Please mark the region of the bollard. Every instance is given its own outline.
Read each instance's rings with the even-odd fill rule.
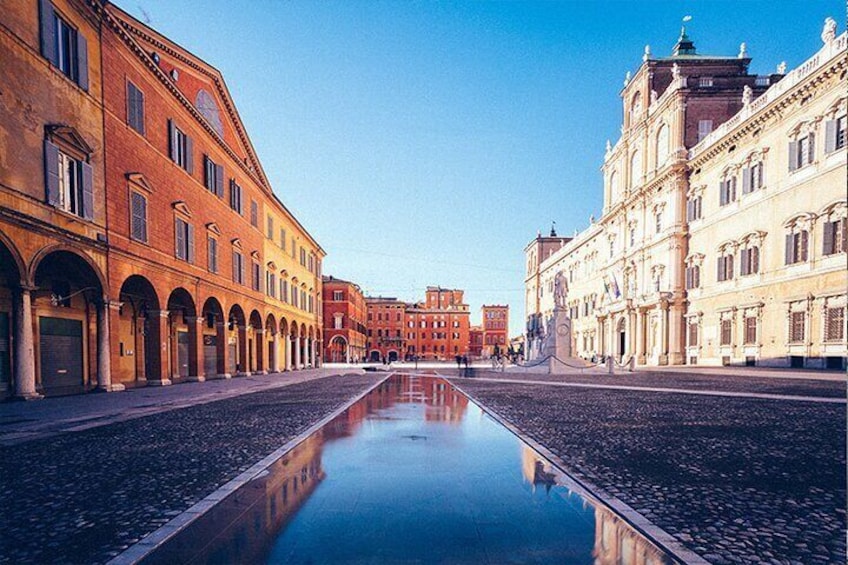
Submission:
[[[609,354],[606,361],[608,373],[610,375],[614,375],[614,362],[613,357]]]
[[[631,356],[630,360],[629,361],[629,372],[634,372],[635,368],[635,357]]]

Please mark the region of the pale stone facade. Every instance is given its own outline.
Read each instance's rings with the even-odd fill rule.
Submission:
[[[834,149],[825,156],[824,142],[817,145],[817,159],[806,169],[788,173],[788,141],[796,142],[815,124],[835,140],[845,105],[835,84],[845,65],[845,35],[830,38],[818,56],[791,74],[748,75],[749,60],[743,48],[736,57],[701,57],[683,30],[671,58],[652,58],[648,47],[639,71],[627,78],[621,94],[624,106],[622,136],[614,146],[608,145],[602,169],[604,177],[604,206],[601,218],[543,258],[539,237],[527,247],[526,306],[528,315],[527,350],[531,360],[553,306],[552,283],[558,272],[566,274],[575,355],[588,359],[611,355],[620,363],[634,357],[639,364],[656,365],[729,361],[714,345],[718,310],[749,302],[755,280],[714,284],[720,243],[738,245],[764,233],[781,234],[767,258],[770,270],[783,260],[783,235],[794,225],[827,215],[830,246],[845,210],[845,149]],[[845,305],[844,249],[820,261],[812,250],[824,246],[823,226],[810,238],[810,259],[768,279],[755,293],[783,306],[780,314],[772,313],[759,327],[781,328],[781,338],[758,351],[755,358],[777,365],[790,363],[803,346],[803,356],[844,355],[845,331],[830,330],[827,347],[822,350],[822,316],[829,316],[831,327],[845,317],[830,309]],[[718,210],[731,188],[727,168],[746,169],[750,180],[762,170],[750,167],[768,153],[768,186],[781,187],[770,194],[753,192]],[[818,309],[818,321],[810,319],[803,343],[788,343],[787,320],[802,298],[807,312]],[[789,113],[784,109],[782,121],[759,119],[786,98],[805,99],[810,83],[833,94],[819,97]],[[689,289],[694,265],[711,267],[711,272],[699,271],[701,288]],[[697,346],[689,344],[689,322],[694,319],[701,329]],[[749,356],[738,346],[729,362],[744,362]],[[765,219],[761,227],[753,229],[752,214]],[[827,87],[819,75],[823,73],[835,83]],[[803,288],[817,289],[811,299]],[[689,219],[700,214],[690,230]],[[770,163],[782,159],[782,169]],[[793,271],[805,271],[804,281]],[[744,190],[740,176],[737,192]]]

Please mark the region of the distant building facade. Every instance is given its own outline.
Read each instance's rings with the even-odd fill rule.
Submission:
[[[366,341],[367,360],[377,362],[385,360],[390,362],[403,359],[406,348],[405,329],[406,310],[407,306],[405,302],[392,297],[365,297],[367,313],[366,322],[367,343]]]
[[[527,355],[537,355],[553,305],[553,280],[559,272],[565,275],[575,354],[587,358],[610,355],[623,362],[633,356],[639,364],[658,365],[686,363],[834,367],[845,365],[845,229],[845,102],[846,34],[836,37],[835,24],[829,19],[822,34],[823,48],[807,62],[786,76],[783,64],[774,75],[750,75],[744,43],[736,57],[701,57],[683,31],[670,58],[654,58],[647,49],[641,66],[621,92],[624,110],[621,140],[607,148],[604,163],[604,207],[602,217],[540,261],[543,241],[538,237],[525,250],[526,263]]]
[[[323,313],[324,331],[323,336],[325,344],[323,354],[325,362],[335,362],[358,363],[366,359],[366,327],[367,309],[364,296],[359,286],[352,282],[329,276],[323,276]]]
[[[506,353],[509,346],[508,341],[509,313],[509,309],[508,305],[483,305],[481,309],[482,311],[483,347],[481,353],[483,357],[491,357],[497,353],[502,355]]]
[[[407,348],[406,353],[407,358],[416,357],[426,360],[452,360],[458,355],[467,355],[469,351],[470,317],[469,305],[464,302],[464,291],[456,289],[447,289],[435,286],[426,288],[426,297],[424,302],[408,305],[406,313]]]
[[[468,355],[474,358],[481,358],[483,354],[483,325],[475,325],[470,327],[469,332],[469,344]]]
[[[110,3],[98,1],[41,0],[4,4],[0,80],[8,111],[0,114],[0,394],[25,398],[217,378],[317,365],[321,348],[321,247],[274,194],[219,71]]]

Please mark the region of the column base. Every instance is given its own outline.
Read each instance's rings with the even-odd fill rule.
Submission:
[[[16,394],[13,398],[17,400],[26,401],[39,400],[44,398],[44,395],[36,392],[26,393]]]
[[[268,371],[264,370],[258,370],[260,371],[255,371],[251,374],[256,375],[267,375],[268,373]]]
[[[173,384],[172,379],[147,379],[147,386],[151,386],[155,387],[162,386],[169,386]]]
[[[668,364],[673,365],[680,365],[684,364],[684,355],[676,353],[671,353],[668,357]]]
[[[248,372],[238,372],[233,376],[236,377],[249,377],[251,374]]]
[[[205,376],[199,375],[197,376],[188,376],[183,379],[187,382],[205,382],[206,379]]]
[[[657,365],[661,366],[668,365],[668,356],[666,355],[660,355],[658,358]]]
[[[97,391],[106,392],[116,392],[125,391],[126,389],[125,385],[119,383],[115,384],[103,385],[98,385],[96,388]]]
[[[637,364],[641,365],[645,365],[647,361],[647,359],[645,355],[638,355],[637,358]]]

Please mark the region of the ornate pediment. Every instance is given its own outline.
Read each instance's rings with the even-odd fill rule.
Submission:
[[[232,245],[235,249],[242,250],[242,244],[240,239],[239,238],[235,238],[230,241]]]
[[[179,200],[172,203],[172,208],[177,212],[184,215],[189,218],[192,216],[191,212],[186,202],[182,200]]]
[[[215,222],[211,222],[206,224],[206,227],[208,231],[216,235],[220,236],[221,232],[219,228]]]
[[[149,193],[153,193],[153,189],[142,173],[136,172],[132,172],[130,173],[126,173],[125,177],[129,183],[133,185],[135,188],[139,188]]]
[[[71,126],[60,124],[52,124],[46,126],[46,133],[48,138],[54,143],[58,142],[74,149],[86,155],[90,155],[94,149],[88,144],[80,133],[76,129]]]

